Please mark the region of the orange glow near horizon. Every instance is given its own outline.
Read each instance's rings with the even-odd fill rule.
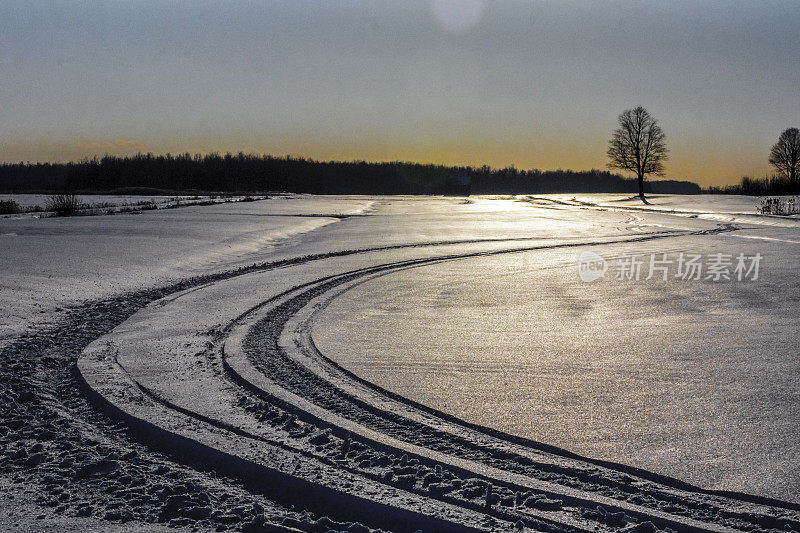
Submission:
[[[578,151],[576,139],[551,139],[545,142],[507,141],[488,139],[476,142],[469,140],[437,140],[421,136],[420,142],[393,142],[371,139],[349,144],[316,139],[306,142],[299,138],[255,139],[236,139],[229,141],[214,139],[177,140],[167,139],[149,141],[120,138],[107,140],[83,139],[76,141],[41,139],[23,143],[7,141],[2,159],[5,163],[32,162],[64,162],[102,156],[106,154],[121,156],[150,152],[160,154],[227,152],[263,153],[278,156],[292,155],[319,160],[405,161],[460,166],[488,166],[500,168],[512,165],[519,169],[570,169],[575,170],[606,169],[605,139],[597,138],[587,143]],[[743,175],[761,177],[770,172],[766,159],[767,147],[748,145],[732,147],[705,147],[699,143],[672,144],[665,177],[652,179],[678,179],[692,181],[702,186],[735,184]]]

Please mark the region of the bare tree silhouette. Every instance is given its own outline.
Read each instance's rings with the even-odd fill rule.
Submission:
[[[618,116],[619,126],[613,133],[609,143],[607,154],[610,160],[608,164],[608,168],[626,170],[635,173],[638,180],[639,196],[644,203],[648,203],[644,195],[644,179],[647,174],[663,175],[664,167],[663,163],[667,158],[667,149],[665,143],[665,135],[656,121],[643,106],[639,106],[634,109],[626,110]]]
[[[797,187],[798,173],[800,169],[800,131],[796,128],[787,128],[779,137],[778,141],[771,149],[769,161],[783,177],[788,179],[792,188]]]

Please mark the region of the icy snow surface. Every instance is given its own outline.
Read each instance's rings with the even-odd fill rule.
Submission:
[[[800,221],[756,215],[752,197],[656,196],[649,207],[618,195],[555,195],[532,197],[431,198],[423,197],[306,197],[145,212],[141,214],[51,219],[0,219],[0,340],[48,319],[55,310],[90,299],[259,262],[334,251],[426,243],[492,240],[514,239],[531,244],[557,245],[616,240],[656,232],[695,232],[635,243],[586,246],[612,262],[627,253],[763,254],[759,280],[751,282],[613,280],[613,272],[589,285],[576,276],[575,259],[582,246],[462,259],[397,270],[354,285],[314,315],[312,334],[319,351],[366,379],[409,398],[464,419],[590,456],[617,461],[678,477],[708,488],[724,488],[794,500],[800,492],[798,433],[800,426],[797,348],[800,287],[797,272]]]

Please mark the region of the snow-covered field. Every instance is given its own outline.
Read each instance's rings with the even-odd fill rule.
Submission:
[[[172,202],[176,200],[188,200],[195,199],[195,196],[176,196],[154,195],[150,196],[130,195],[76,195],[76,199],[82,204],[89,206],[95,206],[99,205],[108,206],[129,206],[138,205],[145,202],[156,204],[164,204]],[[44,209],[48,204],[50,196],[42,194],[0,194],[0,200],[13,200],[19,205],[26,208],[38,207]],[[208,196],[202,198],[208,199]]]
[[[161,195],[144,196],[140,195],[73,195],[76,202],[77,215],[88,216],[119,214],[138,214],[143,211],[159,209],[168,209],[198,205],[220,204],[243,201],[247,202],[276,197],[285,198],[293,196],[281,194],[276,196],[253,195],[249,196],[187,195],[175,195],[171,196]],[[0,194],[0,201],[13,201],[18,207],[15,213],[0,214],[0,218],[35,218],[52,217],[56,215],[53,211],[51,195],[33,194]]]
[[[142,527],[154,522],[204,529],[453,531],[800,530],[798,321],[800,220],[756,215],[754,198],[722,196],[656,196],[649,207],[616,195],[551,195],[515,197],[298,197],[111,216],[0,220],[0,337],[3,401],[10,406],[0,423],[0,476],[6,496],[0,499],[0,525],[22,530],[63,523],[92,531],[120,521]],[[588,283],[577,275],[580,261],[606,261],[606,274]],[[702,279],[682,279],[680,256],[701,255]],[[635,254],[642,263],[639,275],[625,268]]]
[[[0,219],[0,266],[2,289],[0,301],[0,341],[13,333],[24,333],[26,327],[50,317],[51,311],[101,297],[267,260],[274,253],[276,244],[337,221],[335,217],[368,210],[372,202],[367,199],[331,199],[310,198],[299,200],[277,198],[253,202],[184,207],[180,209],[144,211],[136,214],[120,214],[109,216]]]

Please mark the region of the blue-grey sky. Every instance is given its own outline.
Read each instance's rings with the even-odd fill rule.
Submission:
[[[532,168],[603,168],[607,140],[621,110],[642,104],[661,122],[671,151],[666,176],[717,184],[734,182],[743,174],[765,174],[769,148],[784,128],[800,125],[800,3],[796,0],[724,1],[571,1],[430,0],[426,1],[179,1],[175,0],[41,1],[3,0],[0,9],[0,161],[66,160],[106,153],[240,151],[303,155],[323,159],[407,160]]]

